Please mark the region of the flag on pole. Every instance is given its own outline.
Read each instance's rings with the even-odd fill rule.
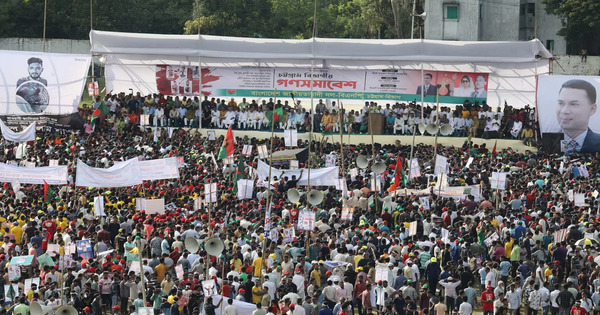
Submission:
[[[497,149],[497,141],[496,139],[494,146],[492,150],[492,154],[495,155],[497,154],[496,147]]]
[[[233,155],[234,149],[234,138],[231,125],[229,127],[226,133],[225,138],[219,152],[218,159],[221,160]]]
[[[234,191],[237,192],[238,186],[237,181],[238,183],[238,180],[245,178],[245,170],[244,159],[242,154],[240,154],[240,158],[238,162],[237,167],[235,171],[235,174],[233,178],[234,182]]]
[[[49,204],[53,194],[53,190],[51,186],[47,184],[47,183],[44,179],[44,202]]]
[[[395,172],[395,179],[394,184],[395,182],[396,187],[399,187],[401,182],[404,185],[406,185],[407,181],[403,168],[402,160],[401,159],[398,155],[397,160]]]
[[[99,119],[108,115],[109,112],[104,103],[105,102],[101,102],[100,106],[92,113],[91,122],[92,123],[97,119]]]

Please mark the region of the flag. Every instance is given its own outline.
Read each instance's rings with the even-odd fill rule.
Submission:
[[[234,177],[233,176],[234,186],[234,192],[237,192],[238,186],[237,188],[237,183],[239,179],[243,179],[245,176],[245,168],[243,155],[240,154],[240,158],[238,162]]]
[[[91,122],[92,123],[97,119],[107,116],[109,112],[104,103],[105,102],[101,102],[100,106],[92,113]]]
[[[497,141],[496,139],[494,146],[492,150],[492,154],[495,155],[497,154],[496,147],[497,149]]]
[[[402,161],[400,157],[398,155],[397,160],[395,172],[395,179],[394,184],[398,187],[400,186],[400,182],[401,183],[406,186],[407,179],[404,173]]]
[[[219,152],[218,159],[221,160],[233,155],[234,147],[234,138],[231,125],[229,127],[226,133],[225,138]]]
[[[53,193],[53,189],[44,181],[44,202],[49,204],[52,197]]]

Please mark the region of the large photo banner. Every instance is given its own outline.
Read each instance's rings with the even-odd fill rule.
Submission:
[[[202,82],[202,94],[207,96],[222,97],[246,97],[250,98],[287,97],[292,93],[298,98],[311,98],[311,87],[315,98],[388,100],[405,101],[420,101],[422,92],[426,102],[435,102],[438,92],[442,103],[462,104],[468,98],[471,102],[487,100],[488,73],[473,73],[438,71],[422,71],[396,69],[372,70],[314,69],[312,73],[308,68],[220,67],[202,68],[201,72],[197,66],[156,65],[156,88],[158,92],[167,95],[192,96],[200,94],[200,82]]]
[[[594,76],[571,76],[549,75],[538,77],[538,83],[537,102],[540,127],[542,134],[558,133],[560,141],[560,151],[568,153],[582,152],[580,153],[600,152],[600,115],[597,111],[598,94],[600,90],[600,77]]]
[[[7,126],[27,126],[34,121],[41,125],[62,125],[66,126],[76,124],[70,120],[77,118],[76,113],[82,94],[91,60],[91,55],[58,54],[35,52],[11,51],[0,51],[0,116],[4,116]]]

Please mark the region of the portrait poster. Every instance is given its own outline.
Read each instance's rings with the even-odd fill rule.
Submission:
[[[585,153],[600,152],[600,115],[597,108],[598,96],[600,92],[600,76],[576,76],[554,75],[538,76],[537,102],[540,130],[542,134],[558,133],[561,141],[560,147],[563,152],[581,152]]]
[[[38,126],[51,125],[57,127],[83,127],[82,121],[77,113],[80,100],[84,89],[91,60],[91,55],[45,53],[39,52],[9,51],[0,51],[0,114],[7,125],[12,127],[19,126],[24,128],[36,121]]]

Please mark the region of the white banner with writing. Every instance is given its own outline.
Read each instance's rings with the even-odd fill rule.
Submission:
[[[0,163],[0,182],[10,182],[17,181],[23,184],[43,184],[45,180],[49,185],[62,185],[67,184],[68,170],[68,166],[44,167],[40,167],[28,168]]]
[[[82,187],[124,187],[137,185],[143,183],[138,158],[133,158],[121,163],[116,164],[110,168],[105,169],[101,168],[95,168],[87,165],[82,161],[78,159],[77,163],[76,180],[76,185]]]

